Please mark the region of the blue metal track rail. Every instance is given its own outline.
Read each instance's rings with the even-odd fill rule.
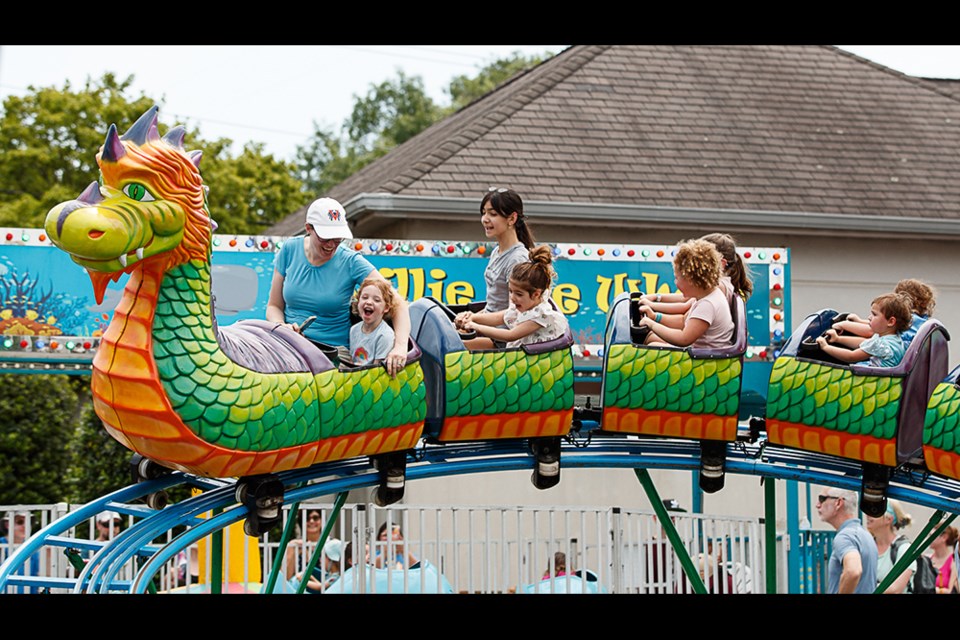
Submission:
[[[247,508],[236,500],[236,480],[204,479],[174,471],[159,478],[137,483],[89,503],[41,529],[0,564],[0,591],[12,586],[71,590],[75,593],[145,593],[161,567],[189,545],[247,517]],[[583,435],[575,433],[563,440],[561,459],[562,469],[658,469],[693,471],[700,469],[699,442],[590,432]],[[762,439],[754,443],[738,442],[727,444],[726,472],[838,487],[858,491],[861,485],[861,464],[850,461],[772,446]],[[437,445],[423,444],[407,456],[406,480],[532,469],[536,463],[525,440]],[[355,458],[276,474],[285,486],[284,502],[292,503],[377,485],[380,477],[368,458]],[[898,468],[892,475],[887,496],[948,513],[960,513],[960,482]],[[75,579],[19,575],[31,555],[45,547],[89,551],[90,558]],[[110,509],[134,517],[135,523],[106,545],[74,538],[66,534],[101,511]],[[183,483],[205,489],[197,496],[155,511],[140,502],[145,496]],[[118,579],[119,570],[136,556],[142,560],[133,580]],[[153,543],[183,524],[189,527],[163,545]]]

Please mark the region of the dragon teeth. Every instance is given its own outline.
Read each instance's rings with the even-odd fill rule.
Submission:
[[[143,248],[141,247],[136,249],[135,254],[138,260],[142,260],[143,258]]]
[[[126,254],[122,254],[118,256],[118,260],[124,268],[125,267],[127,266],[127,258]]]

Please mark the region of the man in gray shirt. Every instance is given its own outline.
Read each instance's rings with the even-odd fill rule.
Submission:
[[[828,568],[828,593],[848,593],[869,594],[875,592],[877,585],[877,569],[878,551],[875,541],[863,526],[859,517],[857,492],[825,486],[818,498],[817,508],[820,519],[834,527],[837,531],[833,541],[833,547]]]

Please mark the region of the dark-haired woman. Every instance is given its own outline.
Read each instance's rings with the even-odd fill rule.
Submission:
[[[534,247],[534,238],[524,215],[522,199],[514,190],[492,187],[484,194],[480,205],[481,221],[486,237],[498,242],[491,254],[484,274],[486,285],[486,302],[483,312],[494,313],[506,310],[509,304],[509,278],[515,265],[529,261],[529,250]],[[492,343],[487,337],[464,341],[469,349],[504,347],[502,343]],[[458,314],[455,321],[457,327],[463,329],[474,313],[468,311]]]

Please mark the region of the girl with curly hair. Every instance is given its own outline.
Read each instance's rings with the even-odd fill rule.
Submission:
[[[700,239],[680,243],[673,260],[675,282],[682,295],[693,300],[689,310],[683,315],[664,315],[658,312],[652,318],[646,314],[639,323],[651,330],[646,343],[653,346],[669,346],[705,348],[721,348],[729,345],[733,337],[734,325],[728,297],[720,286],[722,271],[722,257],[714,244],[706,240]]]

